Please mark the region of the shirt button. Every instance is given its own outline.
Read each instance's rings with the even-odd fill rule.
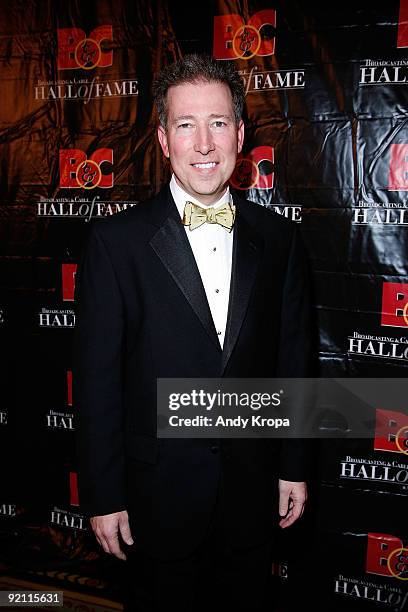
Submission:
[[[216,251],[216,247],[215,247],[211,250],[213,250],[214,253]]]
[[[221,291],[218,289],[216,289],[215,292],[218,293]]]
[[[220,336],[222,333],[223,332],[219,331],[216,333]]]

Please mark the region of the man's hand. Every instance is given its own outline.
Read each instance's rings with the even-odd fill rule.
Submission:
[[[120,547],[118,534],[120,533],[124,542],[129,545],[133,545],[133,540],[130,529],[127,510],[105,515],[90,517],[90,522],[96,538],[106,553],[114,554],[118,559],[126,560],[126,556],[123,552]]]
[[[285,528],[293,524],[296,520],[302,516],[304,510],[304,506],[307,499],[307,486],[305,482],[293,482],[279,479],[279,513],[282,518],[279,523],[280,528]]]

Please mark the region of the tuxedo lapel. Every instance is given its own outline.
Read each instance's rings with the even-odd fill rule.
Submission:
[[[263,242],[259,234],[253,229],[242,215],[238,206],[234,232],[234,238],[229,303],[226,332],[222,358],[222,373],[224,372],[238,338],[239,333],[246,313],[260,258]]]
[[[175,204],[171,199],[170,206],[166,207],[168,215],[164,215],[164,219],[158,230],[151,239],[150,244],[187,300],[211,339],[221,352],[221,349],[201,278],[195,259]]]

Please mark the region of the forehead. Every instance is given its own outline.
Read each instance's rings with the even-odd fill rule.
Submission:
[[[167,109],[169,117],[173,118],[186,115],[199,116],[215,114],[233,115],[233,107],[232,96],[229,88],[225,83],[217,82],[198,82],[196,83],[186,83],[179,85],[170,87],[167,94]]]

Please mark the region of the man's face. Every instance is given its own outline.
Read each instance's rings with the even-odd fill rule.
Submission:
[[[237,128],[235,121],[231,92],[226,84],[214,82],[199,83],[178,85],[170,88],[167,95],[168,120],[166,131],[161,125],[158,129],[158,136],[164,155],[169,158],[178,184],[188,193],[202,203],[208,205],[217,201],[225,190],[229,179],[234,170],[237,156],[243,147],[244,127],[242,120]]]

